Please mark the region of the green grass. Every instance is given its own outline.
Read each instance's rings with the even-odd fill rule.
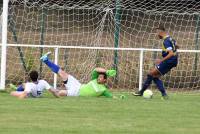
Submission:
[[[45,95],[45,98],[20,100],[12,97],[5,93],[0,93],[0,134],[72,134],[143,134],[200,134],[200,93],[190,95],[182,93],[183,94],[170,94],[170,100],[162,101],[159,94],[156,94],[152,100],[146,100],[140,97],[134,97],[129,95],[127,99],[121,100],[115,100],[104,98],[93,98],[73,97],[58,99],[50,95]]]

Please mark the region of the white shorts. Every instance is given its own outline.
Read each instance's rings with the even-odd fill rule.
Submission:
[[[79,96],[79,92],[81,84],[77,79],[70,75],[68,75],[68,80],[66,85],[65,83],[65,85],[67,92],[67,96]]]

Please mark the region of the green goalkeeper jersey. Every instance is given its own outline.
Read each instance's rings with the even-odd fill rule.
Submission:
[[[112,94],[109,92],[107,87],[105,87],[107,86],[103,84],[99,84],[97,81],[98,75],[99,75],[97,71],[95,70],[93,70],[92,75],[92,79],[89,83],[81,85],[79,95],[82,96],[92,96],[96,97],[101,96],[112,97]]]

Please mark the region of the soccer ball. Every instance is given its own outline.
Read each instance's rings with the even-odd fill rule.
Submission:
[[[151,99],[153,95],[153,92],[150,90],[145,90],[143,94],[143,97],[146,99]]]

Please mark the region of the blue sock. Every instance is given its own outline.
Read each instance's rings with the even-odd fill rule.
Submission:
[[[144,91],[149,87],[152,82],[153,78],[153,76],[149,75],[147,75],[147,78],[143,85],[143,86],[140,92],[143,94]]]
[[[17,91],[24,91],[23,85],[19,85],[16,90]]]
[[[43,62],[55,73],[59,73],[58,72],[60,68],[60,67],[49,60],[47,60]]]
[[[162,80],[161,80],[158,78],[154,78],[153,80],[157,86],[162,95],[163,96],[167,95],[165,90],[164,87]]]

